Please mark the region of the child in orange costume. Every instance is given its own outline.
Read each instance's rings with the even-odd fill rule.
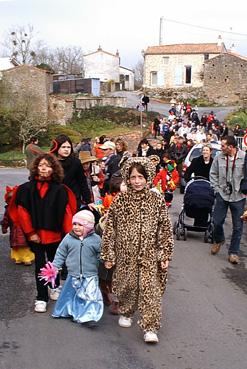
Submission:
[[[19,224],[15,222],[15,224],[12,220],[9,213],[9,204],[11,199],[13,195],[14,190],[16,190],[17,186],[13,187],[6,186],[6,192],[4,198],[6,203],[4,216],[2,222],[1,220],[2,232],[3,234],[7,234],[8,228],[10,229],[9,240],[11,249],[11,253],[10,255],[12,260],[17,264],[31,265],[35,257],[33,253],[30,249],[28,245],[24,234]]]
[[[173,193],[175,190],[179,181],[179,175],[177,170],[176,169],[176,165],[175,161],[169,159],[169,158],[166,154],[162,159],[161,166],[163,167],[160,171],[155,177],[153,181],[154,186],[158,186],[159,182],[161,186],[161,192],[164,193],[167,206],[171,206],[172,199],[173,197]]]

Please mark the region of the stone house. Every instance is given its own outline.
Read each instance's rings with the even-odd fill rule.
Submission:
[[[3,71],[3,79],[5,86],[8,91],[8,96],[11,94],[11,99],[8,97],[8,100],[5,102],[9,105],[14,104],[22,99],[29,100],[32,105],[32,109],[38,114],[42,114],[45,121],[48,117],[49,99],[49,95],[52,91],[52,77],[51,73],[43,69],[38,68],[30,65],[20,65]]]
[[[158,46],[151,46],[143,53],[144,59],[144,72],[143,87],[152,89],[153,88],[174,88],[174,89],[187,87],[198,88],[203,86],[203,73],[204,63],[208,60],[223,53],[227,52],[225,45],[221,42],[221,38],[218,43],[183,44],[162,45]]]
[[[205,62],[204,67],[204,90],[207,96],[210,96],[210,100],[214,101],[221,104],[232,103],[236,103],[246,98],[247,84],[247,58],[244,57],[231,52],[227,52],[219,55]]]
[[[130,89],[134,89],[134,85],[132,81],[134,80],[134,73],[129,69],[120,66],[120,58],[118,50],[115,55],[106,51],[105,51],[99,46],[97,51],[84,55],[84,78],[99,78],[101,83],[107,83],[116,85],[113,89],[123,89],[121,88]],[[121,80],[119,79],[121,75]]]

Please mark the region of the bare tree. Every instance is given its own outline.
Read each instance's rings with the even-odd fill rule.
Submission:
[[[136,65],[134,68],[135,78],[135,87],[137,88],[141,88],[143,84],[143,80],[144,72],[143,67],[144,69],[144,64],[143,60],[140,60]]]
[[[39,102],[39,98],[34,92],[30,91],[24,91],[20,94],[15,93],[11,88],[6,82],[7,81],[2,81],[1,85],[3,90],[2,98],[0,104],[0,108],[5,109],[8,113],[8,119],[13,123],[15,128],[10,132],[10,136],[13,135],[19,139],[18,141],[22,144],[22,150],[24,154],[26,144],[32,136],[36,136],[38,133],[43,132],[47,130],[48,123],[46,114],[40,110],[37,109],[37,105]]]
[[[72,74],[83,74],[83,51],[81,47],[75,46],[58,47],[54,49],[50,48],[41,40],[37,40],[35,37],[34,28],[31,24],[27,26],[14,26],[5,33],[4,41],[0,44],[3,46],[2,55],[15,58],[20,64],[30,64],[35,65],[46,64],[57,73]]]
[[[14,26],[6,32],[6,35],[2,44],[4,48],[4,53],[10,57],[14,58],[21,64],[27,64],[32,63],[35,56],[34,35],[34,30],[32,25],[25,26],[27,27],[21,26]]]
[[[30,109],[29,101],[32,101],[32,98],[28,99],[25,99],[25,105],[22,105],[15,108],[15,119],[18,125],[19,130],[18,131],[18,136],[22,144],[22,150],[24,154],[26,145],[32,136],[37,136],[41,132],[47,131],[47,125],[48,125],[46,117],[40,113],[36,113]]]
[[[54,62],[56,65],[56,70],[62,73],[73,74],[81,74],[83,70],[83,52],[81,48],[76,46],[71,46],[67,47],[63,47],[55,49],[54,54]]]
[[[83,74],[83,52],[81,47],[73,46],[69,46],[67,47],[62,47],[54,49],[50,49],[46,47],[41,48],[36,52],[35,61],[35,65],[45,64],[49,65],[56,73],[69,74]]]

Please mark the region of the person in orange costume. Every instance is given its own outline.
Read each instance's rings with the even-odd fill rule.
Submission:
[[[179,181],[179,175],[177,170],[176,169],[176,165],[175,161],[169,159],[169,155],[165,154],[162,159],[162,160],[161,164],[163,168],[160,171],[155,177],[153,181],[154,186],[158,186],[159,182],[161,186],[161,192],[165,194],[165,198],[167,206],[171,205],[172,198],[172,194],[175,190]],[[167,195],[169,194],[170,196]]]
[[[58,246],[64,235],[71,230],[72,217],[76,210],[76,199],[71,190],[62,184],[63,176],[63,171],[61,166],[55,156],[51,154],[42,154],[35,159],[32,165],[30,175],[30,181],[19,185],[10,204],[10,211],[13,221],[17,220],[26,236],[29,245],[35,256],[35,273],[37,292],[37,296],[34,309],[37,312],[45,312],[49,298],[48,291],[48,286],[38,279],[39,270],[44,267],[47,261],[53,261]],[[54,300],[57,295],[60,282],[58,277],[56,281],[56,288],[50,292],[50,298]]]

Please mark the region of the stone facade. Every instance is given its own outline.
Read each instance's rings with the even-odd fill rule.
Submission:
[[[28,100],[29,98],[32,105],[32,109],[38,114],[42,114],[45,121],[48,117],[49,94],[52,90],[52,75],[48,72],[44,70],[28,65],[21,65],[16,67],[3,71],[3,80],[7,90],[8,90],[8,96],[11,95],[11,99],[6,100],[6,104],[11,106],[22,99],[22,98]]]
[[[204,71],[204,91],[211,101],[221,104],[238,103],[246,98],[247,84],[247,58],[242,57],[231,53],[225,53],[216,57],[205,62]]]
[[[72,119],[74,111],[74,100],[72,97],[68,96],[50,95],[49,98],[49,103],[48,118],[50,123],[60,124],[62,125],[66,125],[66,123]]]
[[[155,88],[159,87],[166,88],[172,88],[193,87],[198,88],[203,86],[203,68],[205,60],[209,59],[220,54],[222,52],[226,52],[224,44],[219,45],[215,44],[181,44],[177,45],[166,45],[149,47],[144,53],[144,79],[143,88]]]
[[[126,107],[126,98],[124,97],[117,97],[111,96],[113,97],[77,97],[75,100],[75,105],[76,111],[81,110],[88,109],[97,106],[115,106]]]

